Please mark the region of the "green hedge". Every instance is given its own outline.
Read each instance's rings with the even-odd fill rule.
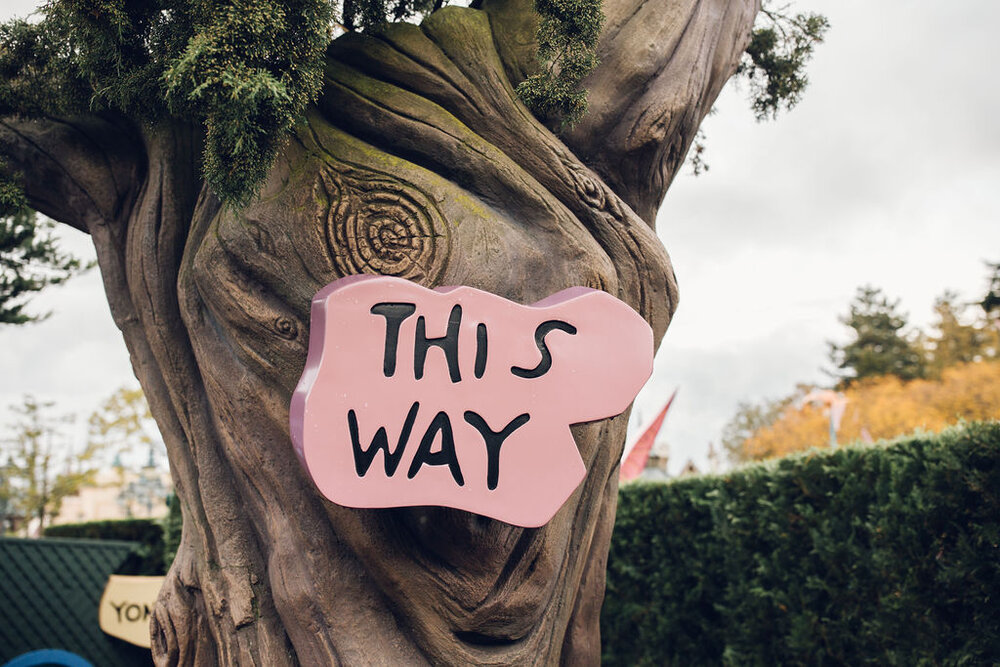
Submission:
[[[607,665],[773,665],[777,664],[982,665],[1000,661],[1000,422],[957,427],[940,435],[913,436],[882,446],[813,452],[747,468],[725,476],[697,478],[665,484],[633,484],[621,490],[608,570],[607,592],[602,614],[603,662]]]
[[[164,530],[159,520],[149,519],[125,519],[123,520],[109,520],[48,526],[44,531],[44,537],[76,538],[133,541],[138,543],[136,550],[116,573],[121,574],[154,576],[164,574],[166,570],[164,555]]]
[[[135,552],[116,573],[122,574],[156,576],[165,574],[174,559],[179,544],[182,524],[180,502],[176,494],[171,494],[167,500],[169,510],[167,516],[162,519],[139,519],[107,520],[49,526],[44,531],[44,537],[96,539],[130,541],[140,543]]]

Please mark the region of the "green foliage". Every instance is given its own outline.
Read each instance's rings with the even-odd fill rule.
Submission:
[[[790,14],[788,4],[775,8],[772,3],[764,2],[737,74],[749,83],[751,95],[751,106],[758,120],[774,118],[781,109],[790,109],[798,103],[808,83],[805,68],[817,44],[822,43],[830,24],[824,16],[817,14]]]
[[[887,445],[794,456],[719,477],[704,477],[663,484],[634,484],[622,489],[608,567],[607,592],[602,613],[603,665],[938,664],[994,664],[1000,657],[1000,623],[995,592],[1000,589],[1000,423],[990,422],[952,429],[938,436],[912,436]]]
[[[287,137],[287,132],[318,94],[322,83],[323,59],[337,17],[346,29],[379,30],[388,20],[399,20],[440,8],[443,0],[344,0],[339,17],[334,16],[334,4],[324,0],[54,0],[43,7],[40,22],[12,21],[0,27],[0,115],[18,114],[26,117],[91,112],[115,112],[145,123],[168,117],[201,125],[205,131],[203,174],[216,193],[229,204],[244,205],[251,199]],[[526,86],[524,95],[542,114],[571,121],[585,110],[585,93],[578,90],[579,80],[597,63],[593,51],[602,20],[599,0],[539,0],[541,56],[545,70]],[[15,177],[0,178],[0,197],[5,189],[19,198]]]
[[[173,493],[168,501],[169,514],[161,520],[144,519],[107,520],[49,526],[44,531],[44,537],[131,541],[139,543],[138,548],[119,570],[117,574],[156,576],[165,574],[173,562],[180,540],[182,519],[179,498]]]
[[[601,0],[535,0],[535,7],[540,17],[538,33],[538,57],[541,71],[529,77],[518,85],[517,92],[526,105],[540,119],[550,123],[559,122],[563,128],[571,126],[581,118],[587,109],[586,91],[581,89],[579,82],[599,64],[595,50],[604,20]]]
[[[321,88],[323,55],[331,36],[332,4],[324,0],[52,0],[41,11],[41,22],[14,21],[0,27],[0,114],[39,115],[110,111],[151,123],[167,115],[203,125],[206,135],[204,170],[208,182],[227,203],[246,203],[262,180],[289,130]]]
[[[168,102],[173,113],[203,119],[206,131],[205,172],[211,186],[224,200],[240,204],[247,202],[257,184],[263,180],[288,132],[310,101],[314,100],[322,84],[322,57],[331,37],[332,5],[324,0],[238,0],[215,2],[203,1],[184,3],[192,30],[181,53],[172,60],[163,74]]]
[[[705,131],[700,127],[693,141],[687,157],[687,161],[691,167],[693,176],[698,176],[709,171],[710,166],[706,159],[707,145]],[[714,106],[710,113],[714,112]]]
[[[0,25],[0,115],[18,114],[36,118],[45,114],[75,114],[89,109],[90,90],[75,58],[75,44],[65,23],[57,19],[34,23],[23,20],[16,20]]]
[[[167,566],[165,560],[164,528],[159,521],[151,519],[126,519],[124,520],[108,520],[50,526],[44,530],[44,537],[129,541],[138,543],[138,547],[117,572],[119,574],[154,576],[165,574]]]
[[[919,347],[903,330],[907,325],[906,315],[898,311],[898,300],[892,302],[878,289],[869,285],[859,288],[847,316],[839,320],[852,330],[852,340],[844,345],[830,344],[830,356],[837,369],[836,375],[840,378],[839,386],[845,387],[863,378],[887,375],[894,375],[905,381],[925,376],[923,355]]]
[[[764,0],[755,22],[750,41],[734,76],[734,81],[745,81],[749,87],[751,107],[758,121],[776,118],[781,110],[791,110],[800,100],[809,82],[805,70],[813,54],[815,46],[822,43],[829,28],[829,21],[820,14],[789,13],[790,4],[775,7],[774,3]],[[705,158],[706,143],[704,134],[700,129],[687,156],[694,176],[709,171],[709,166]]]
[[[63,283],[71,277],[90,268],[78,259],[59,250],[56,240],[51,234],[55,224],[44,218],[39,218],[35,212],[22,206],[6,216],[0,215],[0,324],[22,324],[43,319],[44,315],[30,315],[24,311],[32,294],[48,286]],[[10,196],[16,202],[16,193]]]
[[[8,218],[16,215],[29,207],[22,187],[19,182],[21,174],[5,175],[8,171],[8,166],[5,160],[0,156],[0,218]]]

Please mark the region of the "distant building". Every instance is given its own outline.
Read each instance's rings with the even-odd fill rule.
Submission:
[[[646,465],[638,479],[642,481],[658,481],[663,482],[673,479],[695,476],[702,474],[698,467],[694,464],[693,460],[689,460],[676,476],[671,476],[668,470],[668,465],[669,457],[664,453],[650,455]]]
[[[94,485],[82,488],[79,493],[64,499],[59,514],[52,521],[52,525],[59,524],[134,518],[162,518],[168,514],[167,498],[172,490],[172,481],[168,473],[149,463],[138,472],[124,468],[117,460],[115,465],[100,472]]]
[[[666,481],[670,478],[667,467],[669,459],[668,455],[663,451],[651,454],[648,459],[646,465],[638,479],[644,481]]]

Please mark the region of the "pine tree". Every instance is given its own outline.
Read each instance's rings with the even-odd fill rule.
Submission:
[[[839,386],[846,387],[864,378],[886,375],[893,375],[903,380],[919,378],[925,374],[925,366],[920,349],[906,332],[907,316],[898,310],[899,300],[891,301],[877,288],[867,285],[859,288],[847,316],[839,318],[840,322],[850,328],[852,340],[842,345],[830,343],[830,358],[836,368],[833,374],[839,378]]]
[[[19,207],[7,215],[0,214],[0,324],[23,324],[43,319],[46,315],[28,314],[25,310],[31,296],[47,286],[59,284],[89,268],[78,259],[61,251],[56,240],[51,234],[54,224],[25,207]]]

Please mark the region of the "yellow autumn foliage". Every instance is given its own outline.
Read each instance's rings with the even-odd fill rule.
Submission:
[[[990,360],[953,366],[943,370],[939,380],[913,380],[905,383],[895,376],[884,376],[860,382],[844,392],[848,400],[837,437],[839,443],[891,438],[919,429],[936,432],[961,420],[970,421],[1000,419],[1000,361]],[[829,444],[829,413],[827,408],[813,405],[799,406],[792,404],[771,426],[758,430],[743,445],[746,459],[761,459],[784,455],[813,447],[823,447]]]

